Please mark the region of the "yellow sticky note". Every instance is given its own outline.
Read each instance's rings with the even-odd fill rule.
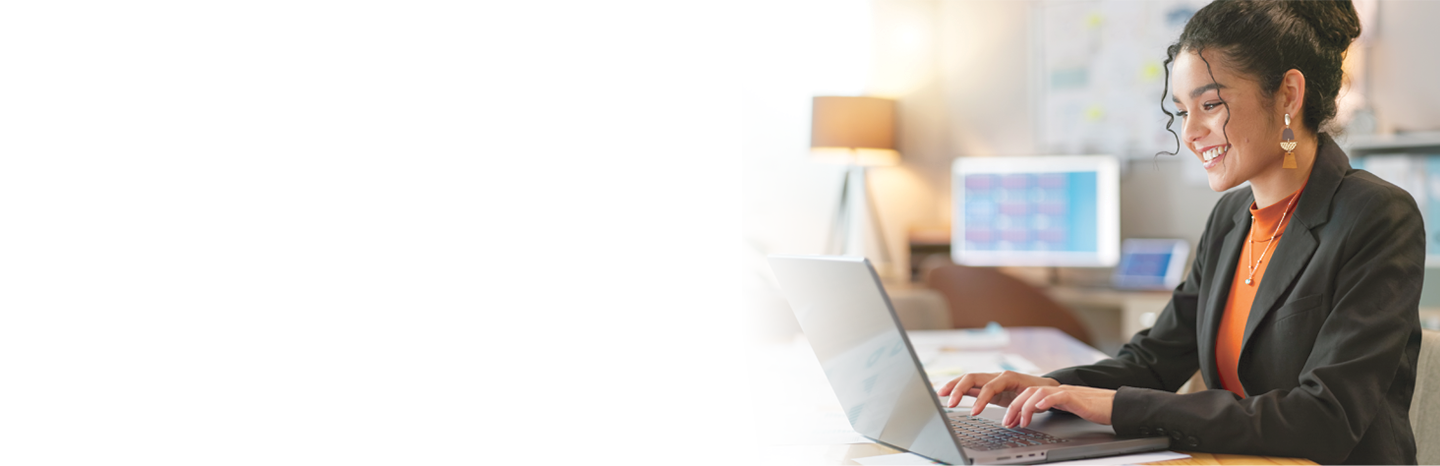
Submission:
[[[1103,16],[1098,13],[1090,13],[1085,19],[1086,26],[1090,28],[1095,29],[1099,28],[1103,23]]]
[[[1157,62],[1148,62],[1142,66],[1140,74],[1142,82],[1152,82],[1160,79],[1163,71],[1161,64]]]

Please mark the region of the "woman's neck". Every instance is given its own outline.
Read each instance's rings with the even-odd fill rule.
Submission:
[[[1318,140],[1316,135],[1307,131],[1303,134],[1297,131],[1296,139],[1299,143],[1294,152],[1298,168],[1290,169],[1283,168],[1280,163],[1276,163],[1269,169],[1249,179],[1256,206],[1262,208],[1270,206],[1289,196],[1302,187],[1308,179],[1315,162],[1317,152]]]

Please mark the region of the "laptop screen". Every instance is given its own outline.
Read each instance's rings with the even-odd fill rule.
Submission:
[[[879,280],[866,260],[858,257],[823,257],[769,256],[772,269],[852,426],[860,434],[928,457],[954,464],[967,463],[948,427],[944,412],[881,288]]]

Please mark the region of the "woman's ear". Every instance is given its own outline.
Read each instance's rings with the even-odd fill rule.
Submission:
[[[1306,87],[1306,80],[1304,75],[1298,69],[1291,69],[1284,74],[1280,87],[1280,98],[1277,100],[1281,108],[1282,113],[1286,113],[1291,114],[1293,119],[1299,121],[1301,115]]]

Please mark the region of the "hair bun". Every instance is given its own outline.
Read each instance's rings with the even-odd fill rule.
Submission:
[[[1323,45],[1344,50],[1361,34],[1361,26],[1357,12],[1351,0],[1309,0],[1307,1],[1290,1],[1285,3],[1293,13],[1311,26]]]

